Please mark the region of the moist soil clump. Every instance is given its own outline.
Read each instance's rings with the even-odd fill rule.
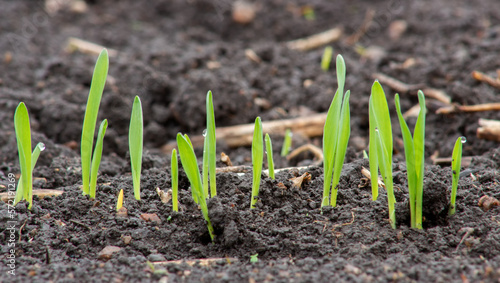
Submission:
[[[444,103],[427,98],[423,230],[411,229],[404,150],[392,97],[400,91],[403,112],[419,103],[412,90],[433,88],[446,93],[454,104],[469,105],[497,102],[499,89],[471,78],[471,72],[477,70],[494,77],[500,66],[497,48],[500,42],[500,21],[494,0],[401,2],[397,1],[343,1],[333,4],[329,1],[246,1],[256,15],[244,19],[244,23],[233,17],[233,1],[67,1],[76,3],[49,8],[50,1],[1,1],[0,20],[0,192],[7,192],[12,174],[20,174],[13,116],[17,104],[24,100],[30,113],[33,143],[42,142],[46,145],[34,170],[34,188],[63,190],[62,196],[35,197],[31,211],[23,201],[14,208],[0,202],[1,282],[157,282],[457,282],[500,282],[500,206],[478,204],[483,195],[500,200],[500,143],[475,137],[479,118],[500,120],[500,111],[435,114]],[[249,210],[253,173],[217,173],[217,196],[207,201],[215,236],[213,243],[198,205],[193,202],[185,171],[179,170],[179,212],[173,212],[171,201],[162,202],[156,189],[166,192],[171,188],[170,158],[163,145],[175,140],[177,132],[200,136],[205,128],[205,94],[212,89],[217,127],[252,123],[258,115],[265,121],[286,119],[326,112],[336,90],[336,70],[322,71],[320,65],[324,46],[305,51],[292,50],[285,43],[336,27],[342,28],[342,37],[331,44],[336,52],[342,54],[347,64],[346,88],[351,90],[351,136],[338,190],[337,206],[321,208],[323,189],[323,167],[308,152],[290,160],[280,156],[282,133],[272,134],[276,168],[295,167],[277,172],[275,181],[263,174],[256,209]],[[372,200],[371,188],[360,169],[370,167],[362,152],[368,149],[368,102],[371,86],[378,72],[408,84],[412,89],[406,93],[384,82],[394,130],[394,155],[393,170],[396,202],[397,229],[390,228],[386,191],[380,187],[378,200]],[[72,36],[105,46],[110,52],[110,69],[97,120],[109,119],[99,174],[96,201],[82,195],[79,145],[86,102],[96,55],[67,49],[67,41]],[[140,201],[134,200],[128,149],[128,127],[134,95],[141,96],[144,114],[144,150]],[[463,149],[464,161],[458,188],[456,215],[448,216],[452,172],[448,164],[433,165],[435,156],[450,157],[456,138],[468,137]],[[220,139],[216,153],[225,152],[235,165],[251,166],[251,147],[232,148]],[[321,137],[293,136],[293,149],[307,143],[321,147]],[[115,212],[119,189],[124,189],[126,215]],[[292,180],[307,172],[312,178],[297,187]],[[408,125],[413,129],[417,118],[408,117]],[[201,157],[202,149],[196,148],[197,156]]]

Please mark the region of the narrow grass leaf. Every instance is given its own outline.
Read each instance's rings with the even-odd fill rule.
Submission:
[[[369,150],[369,157],[370,171],[372,178],[371,182],[372,186],[372,196],[373,200],[376,200],[378,196],[378,182],[377,178],[378,174],[379,159],[376,147],[376,138],[375,129],[381,132],[381,137],[384,145],[389,151],[386,159],[392,163],[392,149],[393,147],[391,123],[388,106],[385,94],[382,87],[378,81],[375,81],[372,87],[369,103],[369,126],[370,132],[369,143],[370,141]]]
[[[207,126],[208,148],[208,163],[210,182],[210,191],[211,197],[215,197],[217,193],[216,184],[216,130],[214,110],[212,92],[208,90],[206,102],[207,116]]]
[[[287,156],[291,148],[292,144],[292,137],[293,135],[290,129],[286,129],[285,132],[284,139],[281,152],[281,156],[283,157]]]
[[[193,198],[197,198],[202,211],[203,216],[207,223],[207,226],[212,242],[214,238],[214,230],[208,215],[208,209],[207,205],[206,200],[203,195],[203,191],[201,177],[199,169],[197,163],[197,159],[192,146],[191,142],[187,136],[188,135],[183,136],[178,132],[177,139],[177,143],[181,160],[182,165],[191,185],[191,189],[193,193]]]
[[[263,160],[263,136],[261,118],[257,117],[255,121],[253,137],[252,146],[252,153],[253,175],[253,179],[251,201],[251,209],[255,208],[255,204],[256,204],[259,193]]]
[[[178,211],[178,164],[177,153],[176,149],[172,149],[171,166],[171,175],[172,193],[172,197],[173,211]]]
[[[450,202],[449,215],[454,215],[456,212],[456,195],[457,191],[460,172],[461,167],[462,151],[463,143],[467,142],[464,136],[458,138],[455,144],[452,155],[452,190]]]
[[[41,151],[45,150],[45,145],[41,142],[37,144],[37,145],[33,151],[32,155],[31,156],[31,161],[32,173],[38,159],[41,152]],[[17,187],[16,194],[14,202],[14,206],[16,204],[23,199],[23,193],[24,191],[23,186],[22,175],[19,179]],[[29,193],[28,196],[29,198]]]
[[[415,214],[416,212],[415,221],[415,228],[422,229],[423,214],[422,210],[423,204],[423,187],[424,175],[425,155],[424,157],[425,149],[425,122],[426,112],[425,97],[422,91],[418,90],[418,96],[420,107],[419,113],[415,127],[414,132],[413,142],[415,150],[415,164],[416,186],[416,201]]]
[[[93,75],[88,99],[85,114],[82,131],[81,148],[82,181],[83,182],[82,189],[84,195],[89,194],[89,188],[91,165],[92,152],[95,129],[99,107],[108,71],[109,60],[107,50],[103,49],[98,58],[95,66]]]
[[[382,135],[378,129],[375,130],[376,140],[376,145],[377,155],[379,158],[380,171],[384,182],[386,186],[387,194],[388,198],[389,218],[390,223],[392,228],[396,230],[395,205],[395,199],[393,190],[392,169],[392,161],[388,159],[389,155],[388,151],[384,144],[384,139]],[[372,180],[374,179],[372,176]]]
[[[199,203],[197,192],[196,190],[191,190],[192,194],[192,198],[193,198],[196,204],[200,204]],[[194,151],[191,140],[187,134],[184,134],[183,138],[185,139],[193,151],[194,153]],[[198,171],[199,173],[199,168]],[[201,183],[201,178],[200,181]],[[182,160],[181,161],[182,163]]]
[[[123,206],[123,200],[124,196],[123,193],[123,189],[121,189],[118,196],[116,210],[119,211]]]
[[[203,159],[202,162],[202,180],[203,192],[204,198],[209,198],[209,175],[208,148],[208,142],[209,144],[208,138],[206,135],[206,129],[203,135],[204,135]]]
[[[92,159],[91,167],[90,186],[90,198],[95,199],[97,183],[97,177],[102,155],[103,147],[103,142],[108,123],[107,119],[104,119],[100,125],[96,143]]]
[[[270,137],[268,133],[266,133],[265,138],[266,148],[268,165],[269,177],[274,180],[275,180],[274,168],[273,155],[272,142]]]
[[[28,111],[25,104],[21,102],[16,109],[14,117],[14,121],[16,137],[17,142],[20,166],[22,183],[22,187],[19,194],[21,194],[29,203],[29,207],[31,210],[32,202],[32,176],[31,137],[31,133],[29,117]]]
[[[339,123],[341,112],[343,91],[345,82],[345,63],[341,55],[337,55],[337,74],[338,88],[333,99],[328,111],[324,127],[323,136],[323,151],[324,159],[323,163],[324,171],[324,181],[323,192],[322,207],[329,205],[330,190],[331,186],[335,156],[337,150],[338,136],[340,124]]]
[[[416,209],[417,177],[416,172],[415,147],[414,149],[413,139],[410,130],[405,121],[400,107],[400,99],[398,94],[396,94],[395,99],[395,104],[400,125],[404,144],[407,173],[408,185],[410,204],[411,223],[411,227],[416,227],[415,223]]]
[[[133,181],[134,193],[136,200],[140,200],[140,183],[142,163],[143,145],[143,117],[142,106],[140,98],[136,96],[133,104],[130,123],[129,132],[129,148]]]
[[[335,155],[334,162],[333,177],[331,195],[331,200],[330,205],[334,207],[336,206],[336,202],[337,196],[338,186],[343,165],[350,135],[350,106],[349,101],[350,95],[350,91],[347,91],[344,97],[341,111],[340,120],[339,122],[340,126],[338,134],[338,138]]]
[[[182,165],[187,176],[191,184],[192,195],[195,202],[199,204],[200,198],[204,199],[203,194],[202,182],[198,166],[197,161],[193,148],[189,139],[187,135],[183,136],[179,133],[177,136],[177,143],[181,160]]]
[[[332,61],[333,52],[333,48],[330,46],[325,47],[322,57],[321,64],[321,66],[322,70],[326,72],[329,70],[331,61]]]

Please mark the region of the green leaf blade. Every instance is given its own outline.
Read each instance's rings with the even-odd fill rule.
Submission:
[[[350,107],[349,103],[350,95],[349,89],[345,94],[342,106],[339,124],[340,124],[334,162],[333,179],[331,197],[331,206],[336,207],[337,192],[341,173],[350,136]]]
[[[133,181],[134,193],[136,200],[140,200],[140,183],[142,163],[143,145],[143,117],[142,106],[140,98],[136,96],[133,104],[130,123],[129,130],[129,148]]]
[[[332,61],[333,52],[333,48],[330,46],[326,46],[328,47],[325,47],[322,57],[321,64],[321,69],[326,72],[329,70],[331,61]]]
[[[462,149],[463,145],[466,141],[466,137],[460,137],[456,140],[452,155],[452,189],[450,201],[449,216],[456,214],[456,197],[461,166],[462,154]]]
[[[95,66],[85,113],[84,121],[82,130],[81,149],[82,180],[82,189],[84,195],[89,194],[90,187],[89,189],[91,165],[92,152],[95,129],[99,107],[107,76],[109,61],[107,50],[103,49],[98,58]]]
[[[213,100],[212,92],[208,90],[206,102],[207,114],[207,126],[208,148],[208,164],[210,180],[210,189],[211,197],[215,197],[217,193],[216,184],[216,129]]]
[[[22,186],[21,188],[17,187],[21,196],[29,202],[29,209],[31,209],[32,203],[32,178],[31,133],[29,116],[27,108],[25,104],[21,102],[16,109],[14,117],[14,122],[18,151],[21,172]]]
[[[415,165],[416,187],[415,228],[419,229],[423,229],[422,223],[423,219],[423,214],[422,210],[423,204],[423,185],[424,175],[425,155],[424,157],[425,149],[425,122],[426,112],[425,97],[422,91],[418,90],[418,96],[420,107],[419,115],[418,116],[414,131],[414,136],[413,141],[415,153]]]
[[[274,167],[273,155],[272,142],[270,137],[268,133],[266,133],[265,138],[266,148],[268,165],[269,177],[274,180],[275,180]]]
[[[417,187],[417,181],[416,168],[415,149],[413,139],[409,128],[402,114],[400,106],[400,99],[398,94],[396,94],[395,99],[395,104],[396,108],[403,139],[407,171],[408,185],[410,207],[411,221],[411,226],[416,228],[416,209]]]
[[[292,145],[292,135],[293,135],[290,129],[286,129],[285,132],[284,139],[281,151],[281,156],[283,157],[287,156]]]
[[[252,190],[251,201],[251,209],[254,209],[258,198],[259,192],[263,162],[263,135],[261,118],[257,117],[255,121],[252,145],[252,154],[253,176]]]
[[[178,211],[178,165],[177,152],[175,148],[172,151],[171,163],[171,167],[172,197],[173,211]]]
[[[199,203],[200,199],[204,199],[203,195],[203,191],[201,178],[196,156],[193,149],[192,145],[187,135],[183,136],[178,132],[177,139],[177,143],[181,160],[182,165],[187,176],[191,184],[191,188],[194,200]]]
[[[191,141],[187,135],[183,136],[179,133],[177,135],[177,143],[181,160],[182,165],[191,185],[191,189],[193,193],[193,197],[201,207],[202,213],[207,223],[207,227],[212,241],[214,240],[214,230],[208,215],[208,209],[205,197],[204,198],[203,193],[202,182],[200,172],[197,163],[197,159],[193,149]]]
[[[103,142],[108,123],[107,119],[104,119],[100,125],[95,148],[92,159],[91,169],[90,184],[90,198],[95,199],[96,193],[97,181],[97,177],[102,155],[103,147]]]

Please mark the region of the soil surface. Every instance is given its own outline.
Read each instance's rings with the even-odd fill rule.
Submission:
[[[477,204],[483,195],[500,199],[500,143],[477,138],[478,118],[500,119],[500,111],[445,114],[434,114],[443,104],[428,98],[423,231],[410,228],[406,165],[393,99],[396,90],[383,83],[391,110],[395,144],[393,171],[397,204],[397,229],[392,230],[388,220],[386,191],[381,188],[378,200],[374,201],[360,169],[369,165],[362,155],[368,144],[368,101],[374,74],[379,72],[416,87],[440,89],[451,97],[452,102],[465,105],[498,102],[500,90],[471,78],[471,71],[478,70],[496,78],[500,63],[500,12],[496,0],[385,1],[251,0],[256,16],[246,24],[236,23],[232,16],[233,0],[153,1],[89,1],[60,6],[63,1],[0,1],[0,190],[5,193],[11,184],[9,174],[20,174],[13,120],[16,105],[23,100],[30,111],[33,145],[40,141],[46,144],[34,171],[34,188],[64,190],[64,195],[34,200],[31,211],[23,201],[13,209],[4,203],[0,203],[0,282],[426,282],[500,282],[500,206],[485,210]],[[173,212],[171,202],[162,203],[155,189],[170,190],[170,158],[160,147],[174,140],[177,132],[200,135],[205,127],[205,94],[212,89],[217,127],[251,123],[260,115],[264,122],[326,112],[336,89],[335,68],[325,72],[319,67],[324,46],[306,51],[290,50],[285,43],[336,27],[343,28],[343,36],[332,44],[335,54],[342,53],[347,65],[346,89],[351,89],[351,137],[339,187],[337,207],[320,210],[323,181],[322,165],[278,172],[276,180],[263,176],[257,208],[250,211],[251,173],[222,173],[217,175],[218,196],[209,200],[209,211],[216,235],[212,244],[202,214],[192,199],[186,174],[180,171],[180,212]],[[96,201],[82,195],[79,145],[84,113],[96,55],[67,50],[69,37],[81,38],[116,51],[110,58],[109,74],[98,117],[109,121],[100,173]],[[134,95],[140,95],[144,111],[144,152],[140,202],[134,200],[128,155],[128,125]],[[471,162],[464,162],[458,190],[456,215],[447,216],[451,186],[450,165],[433,165],[433,156],[450,157],[456,138],[466,136],[463,153]],[[273,135],[275,162],[280,168],[313,164],[312,156],[304,156],[288,161],[279,155],[283,136]],[[226,152],[235,165],[251,165],[250,147],[230,148],[219,140],[217,153]],[[127,216],[116,215],[116,202],[119,190],[124,188]],[[417,96],[412,92],[400,95],[403,112],[417,104]],[[321,147],[321,137],[310,138],[294,136],[293,149],[308,143]],[[308,171],[312,180],[295,188],[291,179]],[[102,250],[111,245],[120,249],[109,255],[102,255]],[[252,49],[260,60],[249,60],[247,49]],[[408,118],[409,127],[413,128],[416,118]],[[147,214],[158,216],[147,222]]]

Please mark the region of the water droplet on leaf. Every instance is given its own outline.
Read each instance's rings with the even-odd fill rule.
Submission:
[[[462,144],[466,142],[467,141],[466,137],[462,136],[461,139]]]

